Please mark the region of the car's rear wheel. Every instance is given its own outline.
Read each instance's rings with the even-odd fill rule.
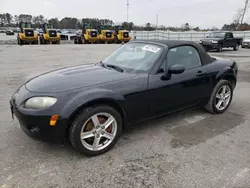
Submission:
[[[231,101],[233,97],[233,88],[232,83],[227,80],[222,80],[218,82],[218,83],[214,89],[214,90],[210,98],[209,102],[205,107],[205,109],[211,113],[219,114],[223,113],[227,110],[231,103]]]
[[[72,124],[71,131],[70,129],[69,135],[71,143],[76,150],[81,153],[87,155],[92,156],[99,155],[106,152],[112,148],[119,138],[122,132],[122,119],[119,113],[113,108],[109,106],[94,106],[85,109],[76,117]]]

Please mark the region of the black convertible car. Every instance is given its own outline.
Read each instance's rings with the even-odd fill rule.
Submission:
[[[124,128],[134,123],[192,107],[203,107],[213,114],[220,114],[227,110],[231,102],[236,84],[238,67],[235,61],[220,59],[209,56],[201,45],[195,43],[182,41],[134,41],[123,45],[105,59],[99,63],[72,67],[57,70],[40,75],[28,81],[15,92],[10,101],[12,116],[16,116],[24,132],[31,137],[53,142],[63,142],[67,137],[75,149],[81,153],[88,155],[98,155],[107,151],[116,143]]]

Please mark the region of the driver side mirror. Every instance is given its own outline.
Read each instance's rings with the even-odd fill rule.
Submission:
[[[162,80],[169,80],[171,78],[172,74],[181,74],[185,71],[185,67],[183,65],[179,64],[173,64],[175,65],[171,65],[168,70],[169,71],[166,71],[162,77]]]

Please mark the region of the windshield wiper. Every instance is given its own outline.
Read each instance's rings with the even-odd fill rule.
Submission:
[[[104,66],[112,68],[120,72],[124,72],[125,71],[121,68],[115,65],[107,64],[103,64]]]
[[[102,67],[106,67],[102,61],[99,62],[99,63]]]

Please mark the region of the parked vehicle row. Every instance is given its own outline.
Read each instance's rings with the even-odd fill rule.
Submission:
[[[42,31],[38,33],[39,32],[35,32],[34,28],[32,28],[31,23],[24,22],[20,22],[19,26],[20,30],[20,31],[17,36],[17,40],[19,45],[28,44],[38,44],[40,41],[40,44],[50,44],[48,43],[56,44],[60,44],[60,36],[55,28],[54,30],[52,26],[45,23],[42,26]]]
[[[115,31],[114,29],[113,31],[111,26],[101,26],[97,29],[93,29],[91,25],[87,24],[84,24],[83,26],[82,33],[81,33],[75,38],[74,43],[77,44],[81,44],[100,43],[116,43],[116,44],[129,42],[131,39],[131,37],[129,35],[129,31],[125,30],[120,26],[115,26]]]

